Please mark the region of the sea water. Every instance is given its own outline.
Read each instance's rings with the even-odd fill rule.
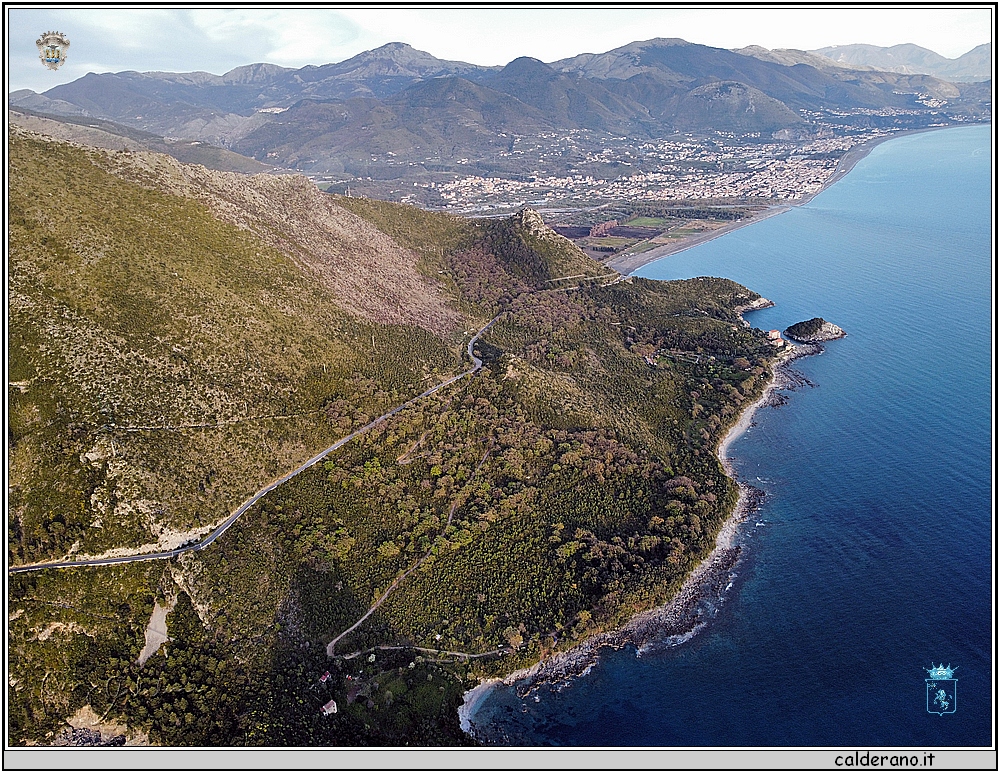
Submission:
[[[778,329],[818,315],[844,328],[848,337],[827,343],[825,352],[793,363],[811,384],[789,393],[786,405],[759,409],[753,425],[730,449],[739,476],[767,493],[762,507],[740,529],[743,558],[718,614],[702,632],[674,648],[637,655],[635,649],[603,650],[600,661],[587,675],[519,698],[514,688],[495,689],[471,717],[487,742],[521,745],[846,746],[988,746],[991,742],[991,133],[987,126],[968,126],[906,136],[879,145],[844,178],[805,205],[649,265],[636,273],[659,280],[708,275],[732,278],[776,302],[774,307],[746,315],[753,327]],[[928,712],[926,670],[937,664],[951,665],[957,682],[952,714]]]

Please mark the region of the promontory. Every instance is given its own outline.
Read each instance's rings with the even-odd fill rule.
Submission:
[[[818,343],[841,338],[846,335],[845,331],[838,326],[826,321],[822,318],[819,317],[797,323],[785,329],[784,334],[791,339],[804,343]]]

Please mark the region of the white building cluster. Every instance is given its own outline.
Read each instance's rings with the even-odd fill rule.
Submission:
[[[798,142],[767,142],[755,137],[735,137],[721,134],[714,141],[685,137],[633,144],[625,138],[610,138],[604,150],[584,152],[579,166],[616,163],[626,171],[615,179],[601,179],[591,174],[547,175],[538,172],[524,180],[469,175],[446,182],[423,184],[435,189],[447,208],[459,211],[476,211],[555,203],[562,201],[618,201],[708,199],[762,199],[792,201],[817,192],[834,172],[841,156],[854,146],[888,134],[885,130],[872,129],[845,136],[820,138]],[[573,136],[545,138],[558,140],[557,145],[576,145]],[[560,150],[540,153],[542,159]]]

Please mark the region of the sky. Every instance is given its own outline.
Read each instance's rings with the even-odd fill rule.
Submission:
[[[615,7],[429,8],[425,7],[367,8],[333,5],[326,7],[87,8],[50,6],[8,7],[8,91],[28,88],[40,92],[92,72],[118,72],[123,70],[222,73],[241,65],[263,61],[293,68],[337,62],[393,41],[405,42],[436,57],[482,65],[502,65],[523,55],[549,62],[579,54],[604,52],[633,41],[661,37],[682,38],[690,42],[725,48],[759,45],[769,48],[814,49],[832,45],[863,43],[885,46],[912,42],[952,59],[991,39],[992,10],[986,6],[842,7],[691,7],[685,8]],[[64,33],[71,41],[65,65],[51,72],[40,63],[34,40],[48,30]]]

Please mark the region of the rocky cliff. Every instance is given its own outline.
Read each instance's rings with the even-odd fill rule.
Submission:
[[[844,337],[847,333],[839,327],[820,318],[814,318],[809,320],[797,323],[787,328],[784,333],[788,338],[805,343],[818,343]]]

